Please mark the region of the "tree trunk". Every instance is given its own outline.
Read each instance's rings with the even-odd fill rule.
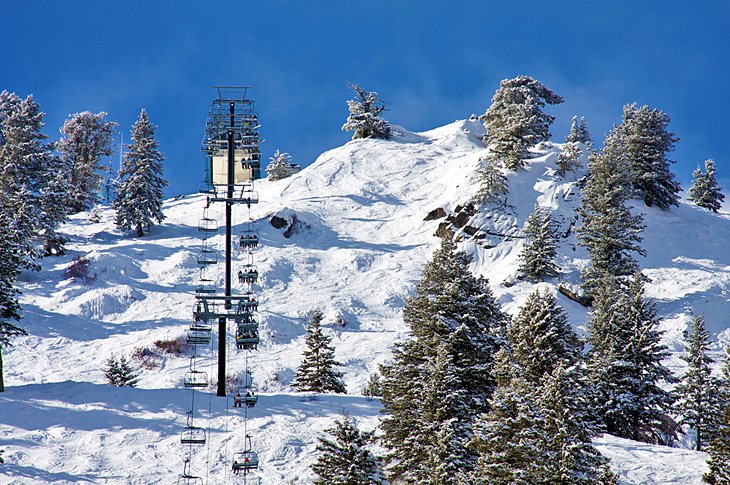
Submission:
[[[4,385],[3,370],[2,351],[2,347],[0,344],[0,392],[4,392]]]
[[[144,234],[141,224],[138,224],[136,230],[137,237],[142,237]]]

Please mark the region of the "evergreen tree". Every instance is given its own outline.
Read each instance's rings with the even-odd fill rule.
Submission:
[[[104,371],[105,376],[110,384],[119,387],[136,387],[139,375],[135,373],[125,356],[117,357],[113,355],[107,359]]]
[[[165,217],[161,207],[163,195],[163,188],[167,185],[167,181],[162,178],[163,164],[164,157],[161,152],[157,149],[158,145],[155,139],[155,128],[150,122],[146,112],[143,108],[132,132],[132,144],[126,145],[127,151],[124,156],[123,166],[119,174],[121,181],[117,188],[117,196],[113,203],[113,207],[116,211],[116,225],[124,230],[134,229],[138,237],[144,236],[144,230],[149,230],[155,222],[161,223]]]
[[[113,131],[117,123],[105,121],[107,113],[103,112],[95,114],[88,111],[69,115],[60,131],[62,135],[57,147],[63,159],[70,167],[70,188],[68,196],[68,204],[72,213],[77,213],[91,208],[97,202],[102,180],[101,171],[105,169],[102,164],[102,157],[112,156]]]
[[[267,166],[266,170],[268,175],[268,179],[272,181],[280,180],[291,176],[293,172],[291,162],[292,158],[288,153],[277,150],[272,158],[270,156],[270,162]]]
[[[369,92],[364,90],[357,84],[349,86],[356,92],[355,98],[347,101],[349,112],[348,118],[342,128],[343,131],[354,131],[352,139],[365,138],[371,138],[390,139],[392,130],[391,127],[387,121],[379,117],[382,112],[386,111],[385,105],[376,92]]]
[[[673,396],[662,388],[663,384],[676,382],[671,373],[661,362],[667,355],[667,348],[660,343],[661,333],[654,303],[644,297],[644,276],[638,273],[626,284],[611,276],[604,277],[594,293],[594,308],[589,318],[589,342],[593,345],[588,362],[595,391],[596,409],[603,421],[607,432],[625,438],[652,443],[660,442],[663,415],[668,415],[674,401]]]
[[[371,399],[374,397],[380,397],[382,394],[380,373],[374,372],[370,374],[367,384],[363,388],[361,393]]]
[[[688,363],[688,369],[675,391],[679,398],[677,409],[681,413],[680,425],[686,424],[696,432],[696,450],[701,451],[704,443],[711,441],[719,426],[722,418],[722,402],[720,389],[721,385],[720,381],[712,375],[711,366],[714,362],[707,352],[710,344],[710,336],[702,316],[697,316],[692,323],[693,331],[689,339],[688,355],[682,359]]]
[[[65,244],[68,239],[58,234],[56,230],[67,218],[69,210],[67,200],[71,189],[70,178],[70,165],[60,157],[52,157],[47,167],[46,172],[48,178],[40,199],[41,209],[40,225],[44,230],[44,241],[43,250],[45,256],[65,254]]]
[[[651,109],[646,105],[639,108],[635,103],[624,107],[622,123],[618,128],[622,147],[629,165],[631,179],[633,187],[639,196],[643,197],[645,204],[650,207],[654,205],[659,208],[665,210],[679,204],[679,193],[681,189],[669,167],[674,161],[668,159],[667,154],[673,150],[678,139],[666,129],[671,119],[659,109]]]
[[[519,256],[519,272],[529,279],[540,280],[544,277],[557,275],[558,270],[555,260],[557,253],[557,244],[559,236],[557,223],[552,219],[549,209],[537,207],[527,219],[524,227],[525,242]]]
[[[11,345],[14,337],[26,335],[26,331],[17,325],[21,317],[21,308],[18,301],[19,291],[15,286],[16,279],[20,271],[16,265],[18,260],[12,255],[16,248],[16,244],[6,232],[0,231],[0,238],[0,392],[4,392],[4,385],[2,351]],[[7,214],[0,215],[0,221],[6,218]]]
[[[588,180],[582,192],[581,206],[578,213],[582,216],[582,222],[578,229],[578,239],[580,244],[586,248],[590,258],[590,265],[582,271],[583,285],[591,293],[599,280],[605,276],[627,277],[638,270],[638,264],[632,253],[645,255],[645,251],[640,247],[641,238],[640,234],[644,228],[641,215],[632,215],[626,204],[630,196],[630,191],[628,166],[621,144],[615,131],[608,135],[602,151],[591,156],[588,166]]]
[[[542,293],[536,289],[528,298],[516,317],[508,326],[508,338],[512,353],[512,358],[520,367],[523,377],[531,382],[536,383],[545,376],[551,374],[558,366],[569,367],[577,363],[581,359],[582,344],[569,323],[565,312],[559,305],[554,295],[547,291]]]
[[[572,118],[569,133],[566,137],[566,143],[577,143],[581,141],[580,133],[579,132],[580,128],[577,115],[574,115]]]
[[[705,160],[705,173],[698,167],[693,173],[693,183],[689,190],[689,200],[701,207],[717,213],[720,208],[725,198],[721,188],[718,185],[715,174],[715,165],[713,160]]]
[[[317,447],[319,454],[317,460],[311,467],[317,477],[314,482],[315,485],[373,485],[386,483],[380,469],[379,462],[367,448],[370,433],[361,433],[349,417],[343,416],[341,420],[336,420],[333,426],[325,431],[330,435],[332,439],[320,438]]]
[[[724,409],[722,422],[716,437],[711,443],[708,450],[710,456],[708,460],[709,472],[703,475],[703,480],[712,485],[730,485],[730,404]]]
[[[478,118],[483,121],[487,131],[484,137],[484,145],[490,148],[492,157],[498,160],[509,170],[516,170],[524,166],[523,158],[529,158],[528,148],[540,142],[548,140],[550,136],[549,128],[555,118],[542,112],[545,103],[553,105],[561,103],[563,99],[536,80],[528,76],[519,76],[513,79],[503,80],[492,99],[492,103],[484,115]]]
[[[502,171],[501,164],[498,160],[488,157],[483,157],[480,159],[481,165],[479,170],[480,188],[472,200],[476,203],[495,203],[506,202],[506,195],[508,194],[508,180]],[[503,202],[502,197],[505,197]]]
[[[411,331],[413,339],[396,343],[392,361],[382,367],[383,443],[388,449],[392,475],[411,482],[431,482],[454,472],[453,463],[466,473],[472,468],[476,460],[476,453],[467,447],[473,423],[477,416],[488,409],[488,400],[495,386],[492,374],[493,355],[503,344],[503,334],[506,317],[499,308],[484,277],[476,278],[469,271],[470,259],[465,253],[458,251],[452,235],[442,238],[441,245],[425,268],[422,279],[416,286],[415,295],[407,301],[404,310],[404,321]],[[434,466],[438,456],[439,466]]]
[[[311,313],[305,341],[307,348],[304,352],[304,360],[297,369],[292,386],[296,387],[300,392],[309,392],[324,393],[328,392],[341,393],[347,393],[342,379],[342,373],[335,371],[334,367],[342,365],[335,360],[334,348],[330,346],[331,338],[324,334],[321,324],[323,317],[321,310],[315,309]]]
[[[577,142],[568,142],[564,145],[560,154],[558,155],[556,163],[558,167],[557,174],[563,178],[567,173],[574,172],[581,167],[580,158],[581,154],[581,150]]]

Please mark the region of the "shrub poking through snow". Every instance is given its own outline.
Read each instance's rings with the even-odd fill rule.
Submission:
[[[64,273],[65,278],[71,278],[82,281],[86,283],[90,283],[96,279],[96,275],[91,273],[90,266],[90,261],[88,258],[76,255],[73,259],[71,263],[67,268]]]
[[[162,340],[156,340],[153,344],[154,347],[165,353],[177,355],[185,354],[189,350],[191,346],[182,337],[178,337],[174,339]]]

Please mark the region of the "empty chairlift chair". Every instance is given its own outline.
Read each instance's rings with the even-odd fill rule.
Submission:
[[[259,240],[258,236],[256,232],[252,230],[248,230],[243,232],[239,237],[239,244],[241,249],[250,249],[254,248],[259,244]]]
[[[177,485],[203,485],[204,483],[203,479],[200,477],[192,475],[190,469],[190,459],[186,458],[184,462],[184,469],[183,474],[180,475],[177,482]]]
[[[200,219],[198,226],[198,230],[203,233],[209,234],[218,232],[218,224],[217,220],[208,217],[204,217]]]
[[[195,370],[195,358],[191,356],[190,365],[190,370],[185,373],[183,381],[184,387],[189,388],[203,388],[208,386],[208,377],[206,372]]]
[[[251,450],[251,439],[249,435],[246,435],[247,448],[242,452],[234,453],[232,463],[232,468],[234,473],[242,472],[246,474],[258,468],[258,456],[256,452]]]
[[[206,431],[204,428],[195,426],[193,424],[193,420],[192,411],[187,412],[187,423],[185,428],[181,432],[181,444],[205,444],[206,440]]]
[[[197,263],[203,266],[209,265],[213,265],[218,263],[218,254],[216,250],[208,246],[204,242],[199,253],[198,252]]]
[[[258,279],[258,270],[256,266],[249,264],[241,268],[238,273],[239,282],[242,284],[255,284]]]

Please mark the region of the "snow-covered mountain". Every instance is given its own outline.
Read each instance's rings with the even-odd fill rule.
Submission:
[[[377,426],[379,403],[360,396],[360,389],[378,364],[388,359],[390,344],[407,336],[401,317],[403,303],[439,241],[434,234],[448,219],[463,237],[462,247],[474,256],[473,270],[487,277],[504,308],[514,314],[535,285],[515,280],[523,223],[536,205],[552,208],[561,225],[560,276],[541,284],[556,289],[559,283],[575,284],[586,259],[571,230],[579,200],[575,174],[564,179],[555,174],[560,144],[543,143],[525,169],[510,175],[509,209],[473,213],[464,207],[477,188],[476,170],[485,151],[480,139],[484,129],[476,122],[460,121],[426,132],[413,134],[402,128],[393,140],[357,140],[327,152],[300,173],[278,182],[256,182],[261,202],[250,211],[238,208],[236,222],[242,228],[252,217],[263,243],[254,254],[260,273],[262,344],[248,359],[262,397],[249,412],[248,430],[260,455],[262,483],[308,483],[318,435],[345,411],[365,430]],[[130,356],[138,349],[153,349],[153,342],[183,336],[190,321],[199,269],[196,258],[200,245],[197,221],[203,216],[204,196],[192,195],[165,202],[166,222],[141,239],[123,235],[114,228],[112,210],[101,211],[101,222],[90,223],[88,214],[75,215],[63,230],[71,239],[67,256],[44,259],[42,272],[22,274],[24,325],[30,333],[4,354],[7,391],[0,395],[0,449],[5,449],[6,464],[0,467],[0,483],[139,483],[176,482],[187,450],[178,442],[192,394],[180,384],[189,364],[188,355],[154,357],[136,389],[107,386],[102,369],[111,353]],[[667,365],[681,373],[683,363],[678,357],[691,312],[704,314],[711,332],[717,339],[730,339],[727,309],[730,296],[730,219],[683,203],[666,213],[637,203],[635,210],[645,213],[644,247],[649,254],[639,262],[652,281],[647,294],[657,300],[667,343],[674,352]],[[706,455],[684,449],[652,446],[606,436],[595,442],[626,483],[700,484]],[[195,395],[196,424],[210,428],[210,440],[194,454],[191,471],[210,483],[235,483],[230,467],[232,454],[244,447],[243,413],[211,388]],[[301,358],[306,313],[317,306],[324,311],[350,394],[306,399],[288,387]],[[92,278],[86,281],[63,276],[74,256],[89,257]],[[559,295],[572,323],[580,330],[588,317],[585,308]],[[245,357],[231,341],[227,353],[230,374],[242,373]],[[200,365],[214,378],[216,354],[204,350]],[[213,207],[207,215],[223,221],[222,206]],[[269,223],[275,215],[287,225],[277,229]],[[333,325],[338,314],[348,323]]]

